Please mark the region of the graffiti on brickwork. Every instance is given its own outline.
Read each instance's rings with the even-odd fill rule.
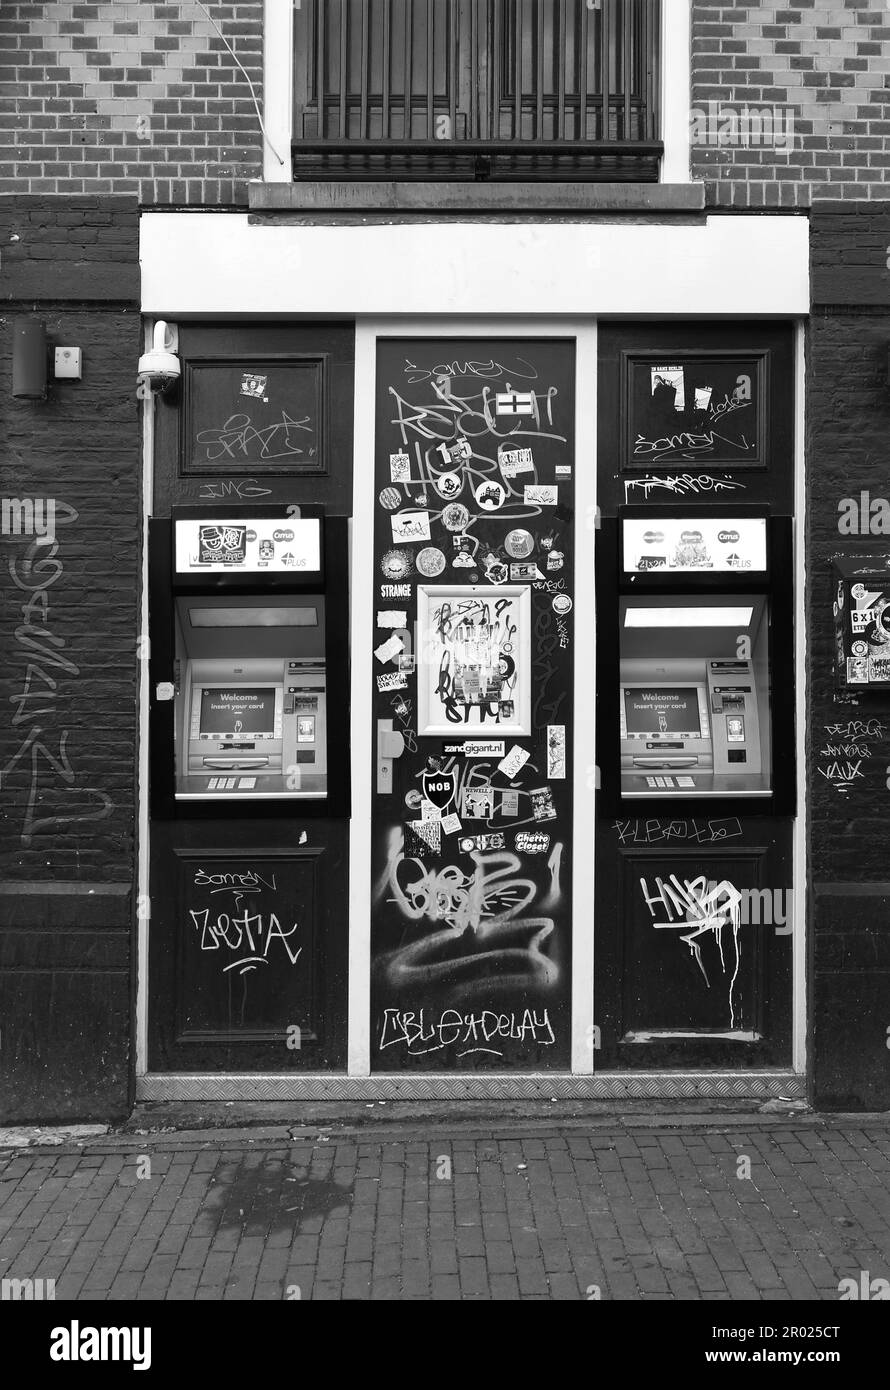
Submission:
[[[0,770],[0,783],[7,805],[11,798],[10,780],[17,769],[26,770],[27,790],[19,835],[22,846],[29,849],[37,834],[105,819],[112,813],[114,802],[103,791],[80,783],[67,751],[70,730],[62,724],[59,712],[74,680],[80,675],[80,666],[66,653],[67,641],[52,625],[51,604],[53,588],[65,574],[58,534],[49,537],[35,537],[24,551],[12,551],[6,566],[14,587],[24,596],[4,674],[14,688],[7,701],[12,706],[11,727],[21,735],[19,745]],[[73,809],[51,814],[38,814],[50,797],[57,804],[62,788],[76,789],[76,799],[85,809]],[[55,511],[55,528],[74,524],[80,515],[74,507],[57,501]]]

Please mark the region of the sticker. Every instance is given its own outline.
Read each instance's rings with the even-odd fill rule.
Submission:
[[[556,477],[571,477],[572,473],[572,465],[556,465],[554,470]]]
[[[377,689],[380,692],[407,688],[408,681],[406,675],[398,671],[379,674],[376,677]]]
[[[435,577],[441,574],[445,568],[446,562],[444,554],[437,547],[428,547],[423,549],[417,554],[415,562],[418,572],[425,577]]]
[[[407,627],[407,612],[404,610],[378,610],[376,617],[376,627],[383,629],[403,629]]]
[[[505,583],[509,576],[507,566],[500,562],[496,561],[486,566],[485,572],[485,576],[488,581],[494,584],[499,585]]]
[[[555,543],[554,536],[548,532],[541,540],[541,548],[545,551],[550,551],[553,547]]]
[[[242,376],[240,390],[240,394],[262,400],[267,403],[267,398],[265,394],[269,376],[247,373]]]
[[[393,635],[384,643],[374,650],[374,654],[378,661],[385,663],[390,661],[405,650],[402,640],[398,637]]]
[[[550,835],[544,832],[521,831],[516,833],[514,840],[514,846],[517,851],[532,854],[546,854],[550,845]]]
[[[428,513],[424,511],[405,511],[391,517],[391,524],[393,539],[396,544],[401,544],[430,539],[430,522]]]
[[[469,461],[472,456],[472,448],[467,438],[459,438],[453,445],[449,445],[444,442],[437,446],[436,452],[440,453],[446,464],[458,464]]]
[[[527,559],[532,553],[534,549],[534,540],[530,533],[523,529],[516,529],[508,532],[504,543],[507,553],[515,560]]]
[[[462,824],[459,817],[456,813],[452,813],[442,819],[440,823],[442,832],[446,834],[451,834],[458,833],[462,828]]]
[[[441,849],[441,823],[437,821],[416,821],[404,823],[405,841],[404,852],[406,857],[422,859],[429,858],[432,852],[438,854]]]
[[[496,393],[496,415],[508,414],[523,415],[533,415],[535,407],[535,397],[533,392],[525,392],[511,391],[503,393]]]
[[[669,366],[654,367],[650,369],[651,394],[655,402],[666,409],[673,409],[678,412],[685,411],[685,381],[683,366]]]
[[[529,581],[542,578],[543,577],[535,561],[526,561],[519,563],[512,563],[509,568],[510,576],[511,581]]]
[[[408,453],[403,451],[390,453],[389,458],[391,478],[392,482],[406,482],[410,480],[410,459]]]
[[[381,599],[411,598],[411,586],[407,584],[382,584],[380,588]],[[388,552],[393,555],[400,563],[409,558],[407,552]]]
[[[419,790],[415,789],[411,789],[406,794],[404,800],[406,805],[409,809],[416,810],[420,808],[423,799]]]
[[[850,657],[846,660],[847,676],[847,681],[849,684],[868,683],[868,658]]]
[[[412,674],[416,668],[416,656],[412,653],[402,653],[397,660],[397,667],[399,671],[408,674]]]
[[[509,752],[497,765],[499,771],[509,778],[514,778],[529,759],[530,753],[517,745],[513,745]]]
[[[547,725],[547,777],[554,780],[565,780],[566,769],[565,725]]]
[[[239,523],[221,525],[200,525],[198,540],[201,564],[218,563],[243,564],[246,554],[246,544],[249,538],[246,525]]]
[[[868,646],[866,642],[861,640],[856,640],[851,643],[851,652],[853,656],[867,656],[868,652]]]
[[[444,508],[441,515],[442,522],[446,529],[452,532],[463,532],[470,519],[470,515],[466,507],[459,503],[452,503]]]
[[[500,802],[500,812],[503,816],[514,817],[519,815],[519,791],[512,789],[502,791]]]
[[[573,600],[566,594],[557,594],[552,601],[552,607],[554,612],[560,616],[565,616],[573,609]]]
[[[475,562],[473,557],[463,552],[459,552],[452,562],[452,567],[463,568],[474,568]]]
[[[879,656],[874,656],[869,658],[868,663],[868,677],[870,682],[879,682],[883,683],[890,682],[890,658]]]
[[[453,472],[448,472],[435,477],[434,484],[439,495],[447,500],[451,500],[461,493],[463,486],[463,480],[459,475]]]
[[[387,487],[382,489],[379,495],[379,503],[386,509],[390,511],[394,511],[398,509],[404,500],[398,489],[394,487]]]
[[[502,507],[506,497],[506,492],[503,485],[493,480],[486,480],[477,487],[474,494],[477,504],[486,512],[496,511]]]
[[[464,853],[470,853],[474,851],[493,850],[503,850],[505,846],[505,838],[502,832],[463,837],[459,842],[459,850]]]
[[[696,387],[694,390],[695,411],[708,411],[713,390],[713,386],[706,386],[704,387]]]
[[[551,789],[547,786],[539,788],[531,790],[529,794],[531,798],[533,814],[535,821],[544,821],[556,819],[556,811],[553,803]]]
[[[449,755],[462,754],[468,757],[479,757],[498,758],[503,757],[505,749],[505,740],[474,740],[456,744],[445,744],[443,750],[444,754]]]
[[[554,485],[526,484],[523,490],[524,502],[542,506],[557,505],[558,499],[558,487]]]
[[[425,508],[428,503],[428,496],[425,489],[421,489],[418,493],[413,495],[411,499],[418,508]]]
[[[490,786],[479,786],[464,789],[462,813],[465,819],[490,819],[494,813],[494,789]]]
[[[413,552],[400,552],[391,550],[383,554],[380,564],[382,573],[389,579],[401,579],[412,573],[414,556]]]
[[[421,818],[423,822],[431,821],[440,821],[442,815],[441,808],[437,806],[426,798],[422,798],[420,808]]]
[[[564,553],[554,549],[549,552],[547,560],[547,571],[558,571],[563,567],[564,561]]]
[[[454,799],[457,785],[457,779],[455,771],[445,772],[437,771],[431,772],[424,772],[421,776],[421,782],[424,794],[429,801],[440,810],[444,810]]]
[[[501,449],[498,454],[498,465],[503,476],[508,479],[516,476],[517,474],[534,470],[532,450],[528,448],[522,449]]]

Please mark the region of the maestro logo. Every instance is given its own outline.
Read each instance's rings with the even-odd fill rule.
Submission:
[[[444,810],[453,799],[456,791],[456,776],[455,772],[444,773],[440,771],[423,772],[421,779],[425,797],[439,810]]]
[[[740,539],[740,533],[736,530],[721,530],[718,534],[717,538],[720,543],[729,544],[737,544]]]
[[[700,530],[686,530],[681,533],[681,542],[684,544],[690,544],[701,543],[703,538]]]

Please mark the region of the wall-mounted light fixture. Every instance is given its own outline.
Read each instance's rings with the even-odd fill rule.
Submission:
[[[46,398],[48,369],[47,346],[45,323],[33,316],[17,316],[13,322],[13,398],[25,400],[42,400]]]

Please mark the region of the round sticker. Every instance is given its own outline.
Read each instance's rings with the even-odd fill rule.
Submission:
[[[486,577],[492,584],[501,584],[505,583],[508,577],[508,571],[506,566],[501,563],[495,563],[488,566],[485,571]]]
[[[553,611],[558,615],[563,616],[567,614],[572,610],[573,604],[572,598],[565,594],[558,594],[553,598],[552,605]]]
[[[418,553],[415,562],[418,572],[425,577],[435,577],[441,574],[445,568],[446,562],[444,554],[437,547],[426,547]]]
[[[388,510],[396,510],[400,505],[403,499],[398,489],[394,487],[386,487],[379,493],[379,501],[382,506]]]
[[[400,580],[405,578],[412,572],[414,555],[412,551],[390,550],[383,555],[381,561],[381,571],[386,578],[392,580]]]
[[[866,642],[860,640],[852,641],[851,648],[851,653],[855,656],[866,656],[868,653],[868,647]]]
[[[500,509],[506,497],[506,491],[501,484],[493,480],[486,480],[477,487],[474,494],[477,503],[484,511],[489,512]]]
[[[449,472],[438,476],[435,480],[435,486],[440,496],[450,501],[461,493],[463,485],[461,477],[457,473]]]
[[[505,540],[505,548],[511,557],[518,560],[526,559],[532,554],[534,547],[534,540],[530,533],[523,529],[517,529],[509,532]]]
[[[419,809],[422,801],[422,797],[420,791],[415,788],[406,793],[404,800],[407,807],[413,810]]]
[[[441,519],[446,529],[452,532],[458,532],[463,531],[470,519],[468,510],[463,504],[453,503],[444,508]]]

